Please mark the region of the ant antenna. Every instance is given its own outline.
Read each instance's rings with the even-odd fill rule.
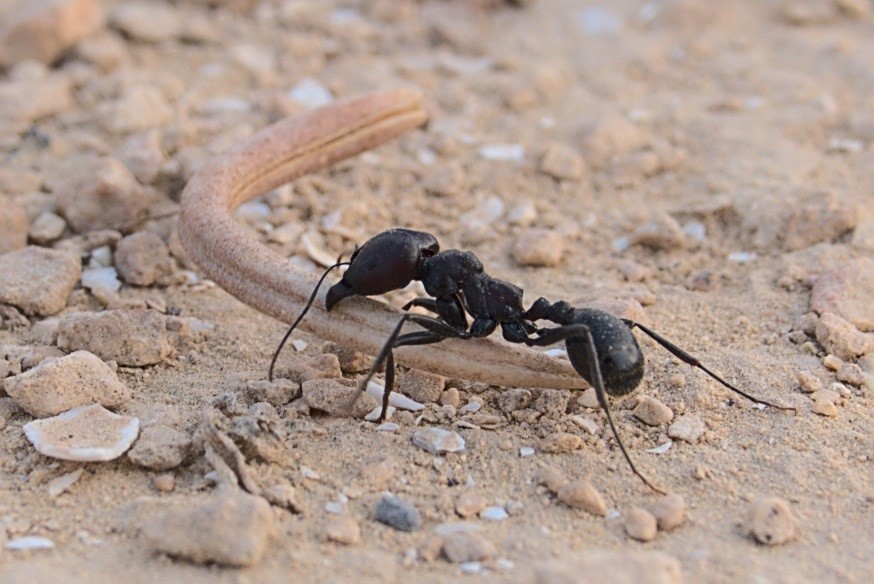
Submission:
[[[313,291],[303,310],[287,331],[276,350],[271,361],[268,373],[268,380],[272,383],[275,364],[282,349],[292,333],[308,311],[313,303],[320,287],[330,271],[338,267],[352,264],[349,261],[345,262],[340,261],[342,254],[335,264],[327,268],[320,278]]]

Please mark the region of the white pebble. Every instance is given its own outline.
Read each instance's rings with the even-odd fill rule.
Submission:
[[[382,405],[379,405],[370,412],[366,414],[364,420],[372,422],[376,422],[379,418],[382,412]],[[392,416],[396,408],[389,406],[386,411],[386,420],[391,419]]]
[[[83,270],[81,277],[82,287],[92,290],[96,288],[117,292],[121,287],[121,283],[118,278],[118,273],[114,267],[102,267],[100,268]]]
[[[439,428],[422,428],[414,433],[412,437],[413,444],[434,454],[456,452],[463,452],[466,446],[464,439],[461,435],[455,432]]]
[[[646,450],[646,452],[656,454],[663,454],[667,452],[673,445],[673,441],[669,440],[662,444],[652,448]]]
[[[396,392],[391,392],[389,399],[389,404],[398,409],[413,411],[419,411],[424,409],[424,405]],[[382,400],[384,390],[383,386],[371,380],[367,385],[366,392],[378,400]]]
[[[129,449],[139,433],[139,419],[117,415],[96,404],[74,408],[55,417],[34,420],[23,426],[24,433],[33,446],[43,455],[64,460],[83,461],[106,461],[116,459]]]
[[[738,263],[748,263],[756,260],[758,256],[755,252],[747,252],[739,251],[737,252],[733,252],[728,255],[727,258],[730,261]]]
[[[14,551],[29,550],[44,550],[54,548],[54,543],[48,538],[37,536],[25,536],[8,541],[4,546],[6,549]]]
[[[479,411],[482,406],[481,402],[475,401],[471,401],[460,408],[460,413],[475,413]]]
[[[487,145],[480,148],[479,152],[482,157],[489,160],[522,162],[524,155],[524,147],[520,144],[497,144],[493,145]]]
[[[530,447],[522,447],[519,449],[519,453],[521,457],[529,457],[534,455],[535,453],[535,449]]]
[[[397,423],[387,422],[381,424],[375,428],[376,431],[387,432],[394,432],[399,431],[400,427]]]
[[[297,102],[312,108],[318,107],[329,104],[335,99],[329,90],[317,80],[307,77],[302,80],[294,87],[288,91],[288,97]]]
[[[506,520],[509,516],[507,512],[503,507],[497,506],[491,506],[487,507],[481,511],[479,515],[481,519],[493,521],[501,521]]]

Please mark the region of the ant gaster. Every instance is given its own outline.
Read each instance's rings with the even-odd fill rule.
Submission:
[[[756,403],[794,410],[759,399],[738,389],[702,365],[696,358],[641,324],[593,308],[575,308],[563,301],[552,303],[541,297],[526,311],[522,305],[523,290],[508,282],[489,276],[474,253],[457,250],[440,251],[436,238],[428,233],[398,228],[379,233],[353,252],[349,262],[338,262],[326,271],[304,310],[289,330],[276,352],[270,367],[270,380],[276,359],[284,343],[314,301],[318,287],[332,268],[346,264],[350,265],[341,280],[327,291],[326,307],[329,311],[346,297],[377,295],[404,288],[413,281],[421,281],[429,297],[415,298],[404,306],[404,311],[416,305],[434,313],[436,317],[407,312],[399,320],[359,387],[362,392],[377,370],[385,365],[385,384],[380,421],[384,420],[395,376],[393,349],[404,346],[433,344],[449,338],[467,339],[486,337],[500,327],[505,340],[530,346],[549,346],[564,340],[571,365],[594,389],[619,447],[634,473],[654,490],[663,494],[637,470],[621,440],[609,410],[606,395],[625,396],[641,383],[644,372],[644,356],[631,330],[638,328],[683,362],[700,369],[727,388]],[[407,321],[418,324],[423,330],[400,334]],[[533,323],[542,319],[559,326],[542,329]],[[469,326],[467,314],[474,319]]]

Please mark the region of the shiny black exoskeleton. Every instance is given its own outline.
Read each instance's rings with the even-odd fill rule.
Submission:
[[[353,253],[341,281],[331,287],[326,295],[326,307],[329,311],[346,297],[376,295],[403,288],[413,281],[421,281],[429,297],[414,298],[403,309],[418,306],[433,312],[437,317],[407,312],[401,317],[360,386],[361,391],[384,363],[386,368],[381,420],[385,417],[395,375],[393,350],[402,346],[433,344],[449,338],[470,339],[488,336],[500,326],[505,340],[532,346],[549,346],[564,340],[571,365],[593,387],[619,447],[634,473],[653,489],[662,492],[637,471],[619,436],[608,407],[606,395],[623,396],[637,388],[644,375],[644,356],[631,330],[638,328],[682,361],[700,369],[729,389],[755,402],[785,409],[743,392],[703,366],[696,358],[639,323],[617,317],[598,309],[576,308],[563,301],[552,303],[541,297],[526,311],[522,304],[523,291],[519,287],[488,275],[477,257],[471,252],[455,250],[440,251],[436,238],[427,233],[405,229],[392,229],[376,235]],[[402,334],[403,325],[410,320],[425,329]],[[559,326],[542,328],[535,325],[535,321],[546,321]],[[286,339],[301,318],[302,313],[286,335]],[[315,290],[307,308],[316,296]],[[474,320],[469,325],[468,315]]]

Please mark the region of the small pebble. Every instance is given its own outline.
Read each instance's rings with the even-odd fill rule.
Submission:
[[[521,162],[524,158],[524,147],[519,144],[496,144],[492,145],[487,145],[480,148],[479,152],[482,157],[488,160]]]
[[[156,475],[152,480],[152,485],[157,491],[165,493],[172,492],[175,488],[175,477],[171,474],[165,474]]]
[[[632,412],[635,416],[649,426],[659,426],[670,422],[674,416],[673,411],[666,405],[657,399],[650,396],[644,396]]]
[[[497,552],[495,546],[481,535],[475,532],[456,532],[444,536],[443,541],[443,553],[450,562],[455,563],[475,562],[484,561],[492,558]]]
[[[29,228],[28,237],[35,243],[39,245],[47,245],[59,239],[63,234],[66,227],[66,223],[63,218],[49,211],[45,211],[38,215]]]
[[[415,369],[411,369],[399,377],[397,385],[397,391],[405,395],[418,402],[425,403],[431,403],[436,402],[441,398],[446,382],[444,377]]]
[[[28,217],[26,211],[19,205],[10,200],[5,200],[3,206],[0,206],[0,255],[13,251],[24,248],[27,244],[29,225]]]
[[[358,545],[361,541],[361,532],[359,524],[352,518],[346,515],[337,515],[328,518],[324,530],[324,535],[327,540],[346,545]]]
[[[510,517],[505,507],[495,506],[490,506],[483,509],[479,514],[479,518],[491,521],[502,521]]]
[[[485,498],[475,493],[463,493],[457,497],[454,504],[455,511],[461,518],[467,518],[475,516],[485,509],[487,502]]]
[[[180,466],[193,452],[192,441],[188,434],[175,428],[160,424],[156,424],[143,429],[138,440],[128,454],[128,458],[139,466],[158,471],[166,471]]]
[[[142,231],[124,238],[117,243],[115,257],[116,267],[120,276],[126,283],[138,286],[149,286],[166,280],[175,271],[175,261],[171,258],[169,249],[157,234],[147,231]]]
[[[0,255],[0,303],[11,304],[26,313],[43,316],[55,314],[65,307],[68,297],[81,276],[81,260],[76,255],[63,251],[30,246],[25,248]]]
[[[412,439],[413,444],[430,452],[436,454],[459,452],[465,451],[465,442],[463,437],[456,432],[438,428],[429,427],[418,430],[413,434]]]
[[[657,521],[659,529],[666,531],[670,531],[678,527],[684,523],[685,519],[685,504],[684,500],[680,495],[671,493],[665,496],[659,497],[650,509]]]
[[[497,405],[500,410],[506,413],[510,413],[522,409],[527,408],[532,402],[532,395],[531,390],[519,388],[512,388],[504,391],[497,396]]]
[[[833,402],[827,401],[817,401],[813,403],[812,411],[816,414],[827,417],[833,417],[837,416],[839,412],[836,406]]]
[[[521,457],[528,457],[533,456],[536,452],[534,448],[528,447],[522,447],[519,449],[519,453]]]
[[[541,443],[541,451],[549,453],[566,453],[571,452],[579,448],[582,444],[582,438],[574,434],[563,432],[549,434]]]
[[[705,427],[704,423],[697,415],[691,414],[685,414],[680,416],[668,427],[668,436],[675,439],[683,440],[691,444],[696,444],[705,431]]]
[[[801,391],[805,393],[814,393],[823,389],[823,382],[811,374],[806,372],[797,372],[796,377]]]
[[[665,213],[657,213],[648,221],[639,226],[629,237],[629,245],[642,245],[660,250],[671,250],[685,247],[688,239],[677,221]]]
[[[86,351],[77,351],[72,354],[41,363],[26,372],[5,379],[5,391],[23,409],[33,416],[39,418],[56,415],[76,407],[97,403],[109,408],[117,408],[127,403],[131,398],[131,392],[118,378],[115,372],[103,361],[96,356]]]
[[[578,402],[581,407],[592,409],[600,409],[600,405],[598,401],[597,394],[594,388],[588,388],[581,393]]]
[[[564,486],[557,492],[557,496],[560,501],[573,508],[582,509],[592,514],[600,516],[606,516],[608,511],[607,505],[604,501],[602,496],[588,480],[581,478]]]
[[[142,520],[142,532],[147,546],[153,550],[202,564],[211,563],[237,567],[247,567],[258,563],[268,548],[269,541],[275,532],[274,515],[269,503],[263,498],[249,494],[237,489],[223,489],[214,493],[187,499],[184,505],[168,504],[167,509],[156,514],[151,509]]]
[[[361,419],[378,406],[377,400],[369,394],[361,394],[357,388],[347,386],[334,379],[313,379],[302,382],[302,390],[303,398],[308,406],[313,409],[325,412],[336,417],[343,417],[350,416],[357,419]]]
[[[657,522],[655,517],[648,511],[639,507],[635,507],[626,514],[624,525],[627,534],[632,538],[636,540],[645,542],[650,541],[655,538],[657,531]]]
[[[536,483],[545,486],[554,493],[556,493],[569,483],[569,481],[562,472],[552,466],[544,466],[537,470],[534,479]]]
[[[555,267],[560,263],[565,251],[565,239],[561,234],[553,230],[529,228],[522,232],[514,245],[512,252],[514,260],[521,266],[544,267]]]
[[[580,154],[568,146],[561,144],[551,144],[546,150],[540,162],[539,171],[559,180],[579,180],[585,174],[585,163]]]
[[[411,532],[420,529],[422,525],[421,513],[411,504],[393,495],[388,494],[384,494],[377,503],[375,509],[375,517],[377,521],[401,531]]]
[[[796,537],[795,521],[788,503],[779,497],[761,496],[754,501],[750,507],[747,524],[748,531],[753,538],[760,543],[767,545],[780,545],[792,540]]]
[[[874,351],[874,334],[867,334],[857,329],[853,324],[833,313],[824,312],[816,326],[816,339],[829,353],[845,361],[851,361],[864,354]]]

